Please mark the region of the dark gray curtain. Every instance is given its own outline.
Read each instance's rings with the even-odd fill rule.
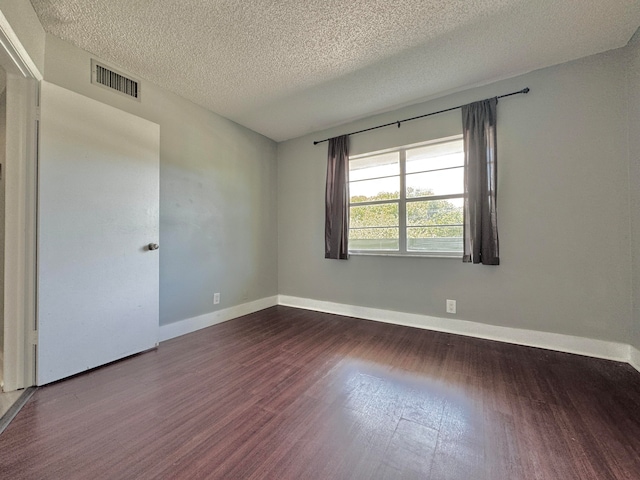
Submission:
[[[349,212],[348,179],[348,135],[333,138],[328,141],[328,154],[326,184],[325,233],[325,258],[336,259],[348,259],[348,216]]]
[[[497,98],[493,98],[462,106],[462,115],[465,156],[464,244],[463,262],[499,265],[499,248],[496,209],[497,179],[497,159],[496,126]]]

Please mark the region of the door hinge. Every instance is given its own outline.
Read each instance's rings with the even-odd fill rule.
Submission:
[[[30,332],[29,337],[30,344],[35,345],[39,344],[38,343],[38,331],[36,330],[34,330]]]

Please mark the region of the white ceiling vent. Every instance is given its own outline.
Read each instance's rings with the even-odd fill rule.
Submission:
[[[126,76],[119,72],[109,67],[107,67],[93,60],[91,61],[92,72],[92,83],[117,92],[121,94],[140,101],[140,83],[139,81]]]

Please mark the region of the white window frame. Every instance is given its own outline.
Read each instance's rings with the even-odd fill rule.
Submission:
[[[427,197],[406,198],[406,151],[412,149],[463,140],[463,134],[459,134],[423,142],[350,156],[349,161],[395,152],[399,152],[400,184],[400,195],[398,199],[388,200],[378,200],[366,202],[351,203],[349,194],[349,211],[352,206],[360,206],[390,204],[398,204],[398,216],[399,246],[398,250],[360,250],[349,248],[349,255],[376,256],[430,257],[454,258],[462,259],[463,251],[452,252],[418,251],[407,251],[407,222],[406,209],[407,203],[429,200],[444,200],[457,198],[464,199],[464,191],[460,194],[440,195],[435,195]]]

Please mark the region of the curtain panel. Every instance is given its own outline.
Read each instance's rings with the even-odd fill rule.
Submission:
[[[348,260],[349,197],[348,192],[348,135],[342,136],[333,138],[328,141],[328,154],[325,199],[325,258]]]
[[[465,163],[464,186],[465,190],[464,211],[464,245],[463,262],[474,263],[481,263],[485,265],[499,265],[499,248],[496,207],[497,183],[497,145],[496,141],[497,107],[497,97],[462,106],[463,137],[465,154]]]

